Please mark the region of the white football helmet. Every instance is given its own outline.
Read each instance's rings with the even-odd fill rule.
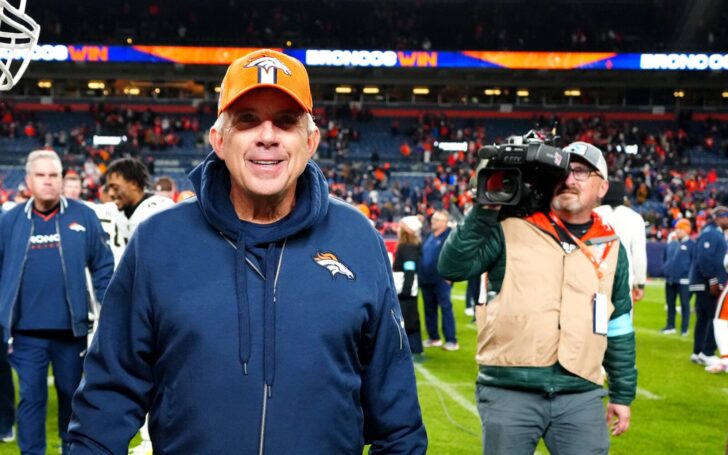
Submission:
[[[9,90],[20,80],[31,59],[31,53],[38,41],[40,30],[40,26],[30,17],[25,12],[26,0],[0,0],[0,91]],[[11,2],[19,4],[15,7]]]

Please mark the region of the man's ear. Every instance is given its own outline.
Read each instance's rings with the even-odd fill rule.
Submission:
[[[311,134],[309,134],[307,139],[308,145],[309,158],[313,157],[315,153],[320,142],[320,132],[317,127]]]
[[[598,196],[599,200],[603,199],[607,192],[609,187],[609,183],[606,179],[602,179],[598,191]]]
[[[220,132],[213,126],[209,132],[209,141],[213,149],[218,157],[222,160],[224,160],[224,141],[223,134]]]

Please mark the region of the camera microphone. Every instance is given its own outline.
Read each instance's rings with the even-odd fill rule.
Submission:
[[[486,146],[481,147],[478,152],[478,158],[482,160],[485,159],[489,159],[494,157],[498,155],[498,147],[490,145],[486,145]]]

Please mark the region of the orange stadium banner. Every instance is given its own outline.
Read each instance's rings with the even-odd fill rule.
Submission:
[[[167,61],[184,64],[217,65],[226,65],[239,58],[257,49],[253,47],[193,47],[171,46],[134,46],[134,49],[149,55],[155,56]],[[273,50],[281,51],[280,47]]]
[[[515,69],[538,70],[568,70],[575,69],[601,61],[616,57],[616,53],[559,52],[512,52],[490,51],[463,51],[464,55],[480,60],[490,62],[504,68]]]

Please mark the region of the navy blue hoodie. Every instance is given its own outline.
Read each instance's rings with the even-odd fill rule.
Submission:
[[[688,237],[686,237],[682,240],[674,240],[667,243],[663,258],[663,272],[667,283],[672,284],[689,285],[689,276],[691,268],[695,256],[696,242]]]
[[[229,199],[230,177],[224,163],[213,153],[190,174],[198,196],[150,218],[138,227],[110,285],[102,307],[99,328],[86,358],[84,379],[74,398],[70,432],[73,442],[71,453],[124,453],[148,411],[155,454],[361,454],[364,444],[373,444],[370,453],[422,454],[426,452],[426,437],[416,393],[414,374],[383,240],[356,209],[330,197],[321,170],[311,161],[298,181],[296,205],[290,215],[268,228],[240,222]]]
[[[724,234],[721,228],[712,220],[704,225],[696,241],[695,254],[690,273],[689,290],[695,292],[708,291],[711,285],[718,284],[722,284],[726,282],[727,276],[723,263],[727,248],[728,248]]]

